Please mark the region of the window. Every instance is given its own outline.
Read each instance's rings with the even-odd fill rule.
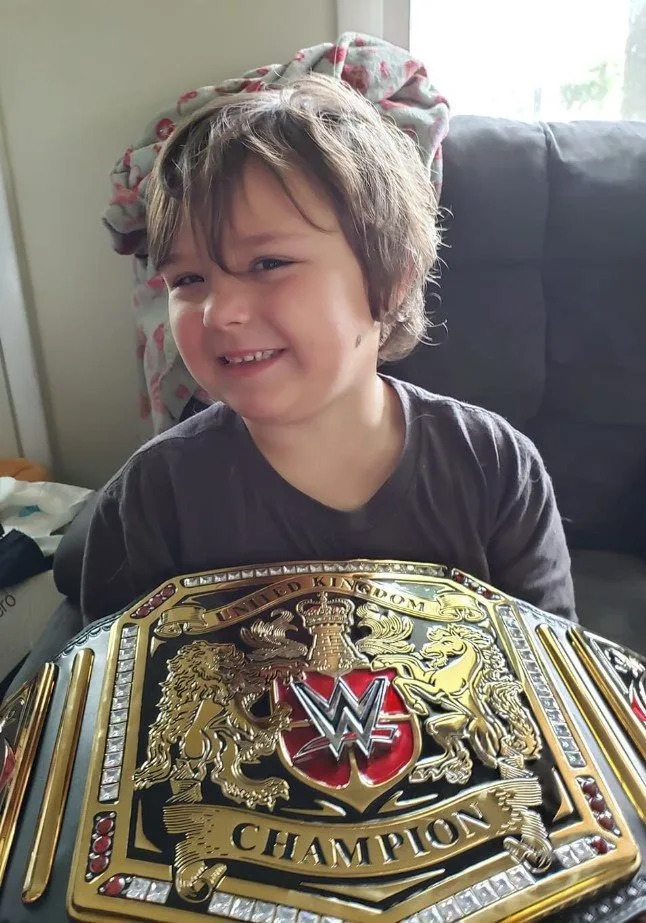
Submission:
[[[529,120],[612,119],[646,119],[646,0],[451,0],[410,0],[410,49],[413,56],[423,60],[436,87],[449,100],[452,114],[465,113]]]

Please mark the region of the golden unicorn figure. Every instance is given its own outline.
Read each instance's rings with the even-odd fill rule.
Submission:
[[[465,785],[473,773],[473,760],[468,748],[482,764],[499,772],[501,779],[527,780],[526,806],[521,809],[522,831],[520,842],[512,837],[505,838],[505,848],[519,861],[526,861],[536,870],[547,868],[551,862],[552,850],[544,825],[537,813],[528,809],[528,805],[541,802],[539,780],[525,766],[526,761],[538,759],[541,752],[540,735],[531,715],[520,701],[522,686],[511,674],[493,636],[483,628],[461,623],[435,625],[427,629],[427,641],[418,652],[408,640],[413,628],[411,621],[389,613],[390,632],[376,627],[376,617],[372,607],[362,607],[360,626],[372,631],[358,646],[359,650],[374,654],[372,670],[394,669],[398,674],[392,682],[410,709],[424,720],[424,729],[442,750],[441,754],[420,760],[408,778],[415,783],[444,779],[451,784]]]

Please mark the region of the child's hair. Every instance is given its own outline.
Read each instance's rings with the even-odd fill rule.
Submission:
[[[199,221],[204,231],[210,257],[223,267],[222,237],[230,215],[233,195],[247,160],[251,157],[273,172],[305,219],[310,220],[291,194],[287,183],[289,171],[296,168],[315,181],[331,201],[342,230],[363,269],[372,317],[383,325],[379,354],[381,361],[400,359],[412,350],[426,330],[424,288],[437,256],[439,233],[435,223],[437,205],[433,187],[413,141],[357,92],[334,78],[313,75],[263,91],[222,97],[192,115],[175,129],[157,160],[148,189],[148,225],[149,255],[156,268],[165,262],[184,211],[192,221]]]

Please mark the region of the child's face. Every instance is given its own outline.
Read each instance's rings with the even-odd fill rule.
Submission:
[[[209,258],[200,230],[193,235],[188,221],[178,231],[170,261],[162,270],[169,289],[170,320],[178,348],[193,377],[211,396],[225,401],[247,420],[262,423],[294,423],[313,417],[342,397],[374,380],[380,327],[371,316],[362,270],[340,227],[330,202],[301,174],[294,172],[289,189],[314,226],[304,219],[283,190],[278,180],[258,163],[249,162],[234,198],[231,225],[223,239],[224,261],[233,274],[228,274]]]

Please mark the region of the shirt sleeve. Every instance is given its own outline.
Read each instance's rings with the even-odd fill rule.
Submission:
[[[174,522],[172,490],[168,480],[150,458],[134,456],[101,492],[89,525],[83,559],[81,579],[81,607],[85,621],[92,621],[121,610],[166,580],[176,575],[179,570],[173,539],[177,532]]]
[[[574,591],[571,573],[571,563],[561,518],[557,506],[552,483],[540,455],[530,440],[517,433],[517,439],[510,440],[504,452],[499,452],[501,488],[487,551],[492,583],[508,594],[524,600],[545,611],[576,621]]]

